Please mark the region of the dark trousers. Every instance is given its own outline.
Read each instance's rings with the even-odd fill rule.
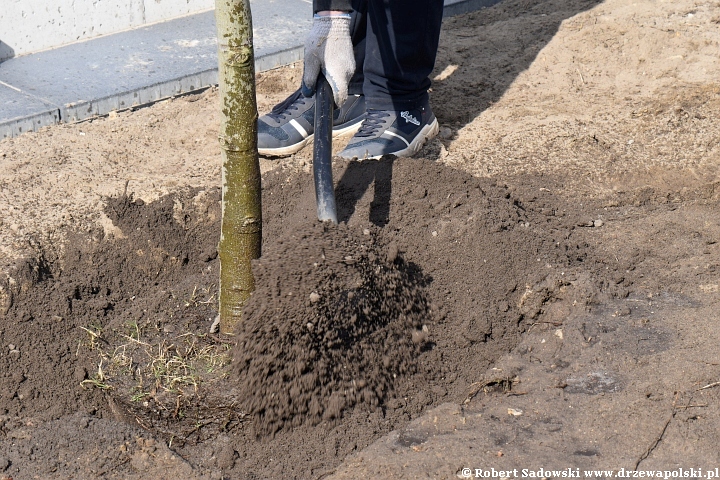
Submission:
[[[434,66],[438,46],[443,10],[443,0],[353,0],[351,31],[356,63],[356,71],[350,83],[349,94],[365,94],[368,108],[383,110],[412,110],[427,100],[430,83],[429,76]]]

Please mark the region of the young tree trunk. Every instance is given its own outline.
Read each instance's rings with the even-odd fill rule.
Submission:
[[[232,334],[235,326],[241,319],[242,308],[254,289],[254,280],[251,268],[251,260],[259,257],[261,253],[261,181],[257,145],[257,106],[256,102],[252,22],[249,0],[216,0],[216,17],[219,53],[219,84],[221,107],[220,140],[223,160],[222,177],[222,223],[219,247],[220,269],[219,305],[221,333]]]

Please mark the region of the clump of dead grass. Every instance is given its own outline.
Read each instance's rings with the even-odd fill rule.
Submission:
[[[80,384],[84,388],[96,388],[104,391],[112,405],[120,408],[126,418],[174,444],[194,443],[211,438],[221,432],[231,431],[243,423],[246,414],[237,407],[234,394],[227,380],[232,345],[207,334],[185,332],[169,337],[132,321],[127,323],[124,333],[114,332],[107,334],[97,327],[82,328],[86,336],[78,343],[78,352],[85,348],[96,355],[97,369]]]
[[[99,388],[103,390],[123,390],[129,392],[129,400],[135,402],[146,401],[160,393],[176,395],[187,395],[196,393],[203,381],[223,379],[228,375],[223,369],[230,363],[230,352],[231,344],[217,341],[206,334],[182,333],[170,339],[152,335],[145,335],[141,326],[135,321],[126,323],[126,332],[113,335],[114,339],[107,339],[102,329],[96,326],[80,327],[87,336],[79,341],[78,352],[84,348],[97,354],[97,370],[80,383],[85,388]]]

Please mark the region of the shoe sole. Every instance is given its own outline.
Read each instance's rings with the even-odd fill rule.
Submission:
[[[258,153],[263,156],[272,157],[281,157],[291,155],[299,151],[314,140],[314,133],[299,142],[290,146],[275,148],[258,148]],[[332,138],[336,139],[347,136],[352,136],[359,130],[362,123],[362,118],[360,121],[345,127],[332,131]]]
[[[431,124],[426,125],[409,145],[405,149],[392,153],[388,153],[372,156],[367,155],[362,158],[356,156],[352,157],[341,157],[347,160],[354,160],[358,159],[363,160],[378,160],[385,156],[392,155],[396,157],[405,157],[413,155],[421,150],[427,141],[435,137],[439,131],[439,124],[436,117]]]

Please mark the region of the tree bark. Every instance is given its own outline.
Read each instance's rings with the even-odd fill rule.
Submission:
[[[222,223],[219,247],[220,269],[219,306],[221,333],[232,334],[237,324],[242,318],[242,308],[254,289],[251,260],[259,257],[261,253],[262,226],[261,211],[261,180],[257,146],[257,107],[256,100],[252,22],[249,0],[216,0],[216,18],[218,37],[219,67],[219,86],[221,106],[221,117],[220,140],[223,164],[222,171]]]

